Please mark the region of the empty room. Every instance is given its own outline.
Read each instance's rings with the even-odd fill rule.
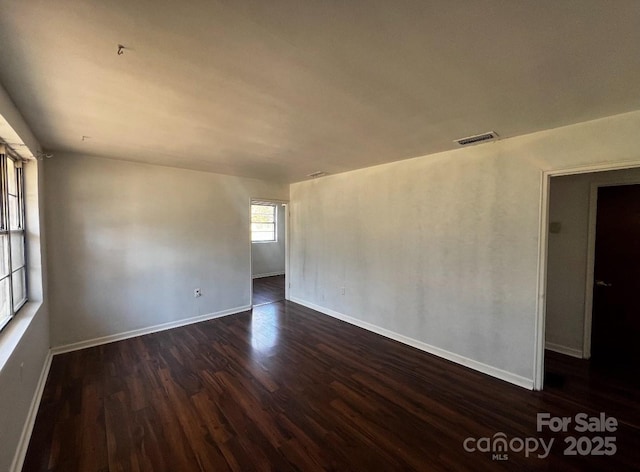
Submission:
[[[638,470],[640,443],[640,165],[640,6],[636,0],[524,1],[195,1],[0,0],[0,471],[349,471]]]

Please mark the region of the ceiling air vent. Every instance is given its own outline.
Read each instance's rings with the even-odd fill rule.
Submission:
[[[306,175],[309,177],[313,178],[317,178],[322,177],[327,175],[327,173],[323,171],[319,171]]]
[[[486,141],[493,140],[498,138],[498,134],[493,131],[485,133],[454,140],[455,142],[461,146],[464,146],[478,143]]]

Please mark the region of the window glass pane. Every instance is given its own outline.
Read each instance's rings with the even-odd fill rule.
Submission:
[[[254,215],[252,218],[252,222],[257,223],[274,223],[274,219],[272,216],[268,215]]]
[[[257,214],[272,214],[275,207],[274,205],[260,204],[253,204],[252,207],[252,213]]]
[[[274,241],[274,236],[273,232],[254,232],[252,235],[252,240],[255,241]]]
[[[9,267],[8,246],[8,234],[0,234],[0,279],[9,274]]]
[[[20,219],[19,216],[20,207],[19,206],[19,201],[18,197],[13,195],[9,195],[9,213],[10,229],[20,229],[19,226]]]
[[[8,156],[6,160],[7,162],[7,172],[8,190],[9,194],[17,195],[16,184],[16,173],[14,161],[10,158]]]
[[[11,261],[12,269],[15,269],[24,265],[25,264],[24,251],[24,234],[21,232],[17,233],[11,233]]]
[[[11,316],[10,297],[10,292],[9,287],[10,279],[6,278],[0,281],[0,327],[4,326]]]
[[[7,233],[0,234],[0,330],[10,318],[26,301],[26,290],[25,245],[24,221],[22,200],[23,186],[21,169],[17,167],[14,161],[7,156],[3,160],[6,173],[3,177],[4,183],[0,192],[0,201],[3,213],[8,217],[8,221],[2,220],[3,230],[11,230]]]
[[[276,205],[270,204],[252,204],[251,209],[251,221],[252,241],[276,241]]]
[[[275,206],[269,205],[252,205],[252,222],[260,222],[271,223],[275,222]]]
[[[12,275],[14,307],[17,312],[18,307],[22,305],[26,298],[25,270],[26,269],[22,268],[15,271]]]
[[[251,228],[252,226],[252,232],[270,232],[272,235],[274,231],[274,227],[273,223],[265,223],[267,224],[259,223],[252,223]]]

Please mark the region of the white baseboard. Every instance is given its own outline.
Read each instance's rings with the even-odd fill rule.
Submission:
[[[583,357],[583,352],[578,349],[571,348],[554,343],[546,342],[545,345],[545,349],[577,358],[582,359]]]
[[[283,271],[276,271],[278,272],[274,272],[259,274],[253,275],[252,278],[253,279],[268,277],[274,276],[285,275],[285,272]]]
[[[50,349],[46,357],[36,388],[20,438],[14,458],[10,468],[10,472],[20,472],[22,469],[37,415],[51,365],[53,355]]]
[[[55,347],[51,349],[53,355],[55,355],[78,350],[105,344],[143,335],[162,331],[204,321],[248,311],[252,308],[250,305],[234,308],[217,312],[160,324],[148,327],[115,334]]]
[[[442,349],[372,324],[335,311],[291,296],[291,301],[297,303],[306,307],[341,320],[405,344],[480,372],[516,385],[531,390],[533,389],[533,379],[529,379],[480,362]]]

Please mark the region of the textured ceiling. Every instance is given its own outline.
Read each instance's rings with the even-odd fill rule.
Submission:
[[[509,137],[633,110],[640,108],[640,4],[637,0],[517,1],[318,1],[75,0],[0,0],[0,80],[45,148],[150,163],[284,181],[296,181],[317,170],[332,173],[452,149],[455,138],[492,130]],[[127,47],[122,56],[116,53],[119,42]]]

